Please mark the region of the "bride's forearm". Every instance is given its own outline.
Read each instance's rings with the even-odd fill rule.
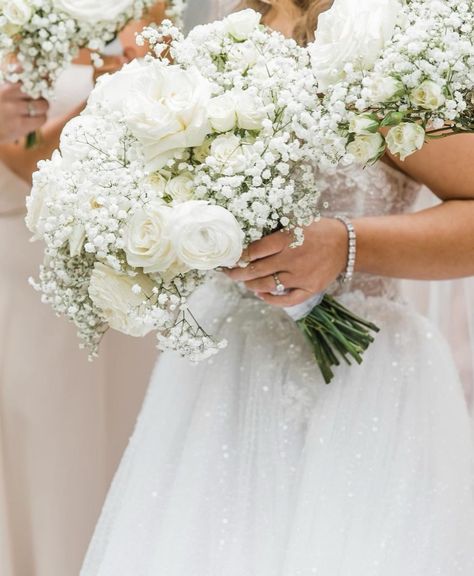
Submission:
[[[449,200],[438,206],[413,214],[361,218],[354,221],[358,237],[357,261],[356,266],[357,271],[383,276],[424,280],[442,280],[474,275],[474,200]]]

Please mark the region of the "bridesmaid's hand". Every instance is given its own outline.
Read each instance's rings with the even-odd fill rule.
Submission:
[[[289,307],[303,303],[314,295],[325,291],[346,268],[348,255],[348,242],[347,229],[342,222],[332,219],[321,219],[305,229],[304,245],[294,248],[290,247],[294,237],[287,232],[277,232],[250,245],[243,255],[243,261],[250,263],[244,268],[238,267],[226,272],[229,277],[238,282],[245,282],[246,287],[268,303],[280,307]],[[275,295],[276,284],[274,274],[278,274],[278,278],[289,292],[283,295]]]
[[[0,143],[13,142],[18,139],[29,133],[38,130],[47,120],[48,103],[44,99],[33,100],[21,91],[20,84],[4,84],[0,86]]]

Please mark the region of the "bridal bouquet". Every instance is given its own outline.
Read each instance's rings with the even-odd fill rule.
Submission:
[[[331,9],[320,16],[317,39],[310,49],[314,71],[319,80],[319,90],[325,94],[323,106],[326,113],[321,125],[321,139],[329,143],[320,159],[328,165],[353,159],[364,164],[375,162],[388,150],[402,159],[421,149],[427,139],[465,132],[474,132],[474,2],[470,0],[366,0],[357,4],[351,0],[337,0]]]
[[[83,341],[93,356],[107,327],[138,337],[156,329],[160,349],[172,349],[193,360],[205,359],[226,345],[207,334],[190,310],[188,298],[213,270],[237,265],[245,246],[279,229],[293,232],[296,244],[303,241],[303,228],[317,219],[318,184],[314,169],[313,132],[320,116],[316,82],[306,50],[277,33],[270,33],[259,25],[260,15],[249,9],[212,24],[195,28],[186,39],[169,21],[159,29],[146,29],[140,40],[149,42],[155,56],[126,66],[121,72],[100,80],[83,114],[69,123],[63,133],[60,148],[50,161],[41,163],[28,204],[27,224],[36,237],[46,242],[46,258],[35,287],[43,293],[43,300],[75,322]],[[328,298],[310,314],[311,326],[319,325],[325,343],[334,341],[334,348],[361,361],[361,354],[372,340],[370,326]],[[317,358],[328,381],[332,375],[331,365],[340,361],[322,352]]]

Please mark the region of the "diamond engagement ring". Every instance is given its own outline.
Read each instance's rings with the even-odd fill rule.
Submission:
[[[28,101],[28,116],[32,118],[36,117],[37,115],[36,107],[35,107],[34,103],[30,101],[29,103]]]
[[[284,285],[280,280],[278,273],[274,273],[273,276],[275,283],[276,288],[274,292],[278,295],[285,295],[286,293],[286,289]]]

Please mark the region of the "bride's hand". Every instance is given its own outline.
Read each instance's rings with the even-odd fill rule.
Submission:
[[[250,245],[243,256],[243,260],[250,263],[244,268],[238,267],[226,272],[229,277],[238,282],[245,282],[246,287],[268,303],[281,307],[286,307],[301,304],[315,294],[324,292],[346,268],[348,253],[348,240],[347,229],[342,222],[332,219],[322,219],[305,229],[305,239],[303,245],[291,248],[292,236],[286,232],[278,232]],[[286,295],[275,295],[276,283],[275,275],[288,291]]]

